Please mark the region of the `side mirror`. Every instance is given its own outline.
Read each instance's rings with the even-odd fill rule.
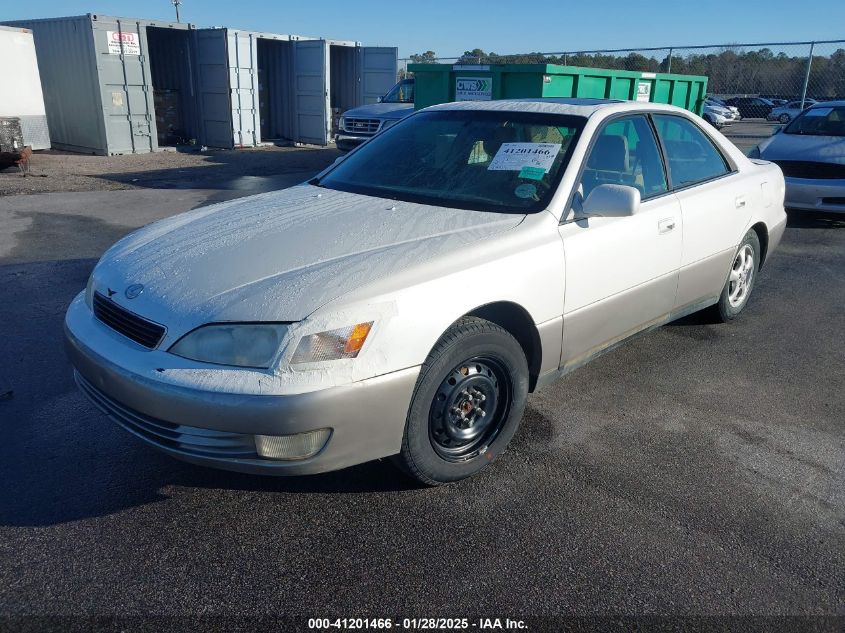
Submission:
[[[581,215],[597,217],[626,217],[635,215],[639,211],[641,200],[641,195],[639,190],[631,186],[612,184],[602,184],[592,190],[582,205]]]
[[[382,103],[384,101],[384,97],[383,96],[379,96],[377,99],[378,104],[379,103]]]

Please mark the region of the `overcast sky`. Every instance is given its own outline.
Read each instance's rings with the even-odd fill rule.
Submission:
[[[454,56],[475,47],[500,53],[568,51],[589,49],[832,39],[845,39],[845,0],[817,0],[806,4],[792,0],[738,0],[719,2],[602,0],[590,2],[568,2],[564,0],[415,1],[337,0],[298,1],[266,0],[182,0],[182,20],[201,26],[224,26],[285,34],[292,33],[336,39],[357,40],[369,45],[396,45],[401,56],[432,49],[441,56]],[[24,2],[1,0],[0,20],[62,16],[90,13],[173,20],[175,15],[171,0],[31,0]]]

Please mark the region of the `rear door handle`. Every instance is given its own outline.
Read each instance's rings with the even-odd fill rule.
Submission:
[[[736,209],[737,208],[741,208],[745,207],[746,203],[746,199],[745,196],[738,196],[735,200]]]
[[[674,218],[667,218],[659,220],[658,224],[659,234],[665,234],[673,231],[676,225]]]

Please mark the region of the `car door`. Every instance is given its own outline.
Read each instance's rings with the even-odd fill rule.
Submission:
[[[655,114],[653,118],[666,160],[670,184],[681,206],[683,240],[677,293],[674,309],[675,313],[688,312],[717,298],[723,287],[738,243],[749,222],[752,206],[755,202],[754,194],[748,190],[748,183],[705,131],[690,119],[679,115]]]
[[[595,354],[641,330],[666,319],[674,303],[681,250],[681,216],[679,203],[671,192],[652,126],[646,114],[611,119],[597,134],[585,161],[574,205],[576,209],[596,186],[607,183],[628,185],[640,190],[642,201],[638,214],[628,217],[599,217],[579,218],[577,211],[572,219],[561,224],[559,230],[563,241],[565,258],[564,341],[561,366],[567,369],[582,364]]]

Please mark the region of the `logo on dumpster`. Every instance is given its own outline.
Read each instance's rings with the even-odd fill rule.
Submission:
[[[455,87],[455,101],[480,100],[492,100],[492,78],[468,77],[457,77]]]

